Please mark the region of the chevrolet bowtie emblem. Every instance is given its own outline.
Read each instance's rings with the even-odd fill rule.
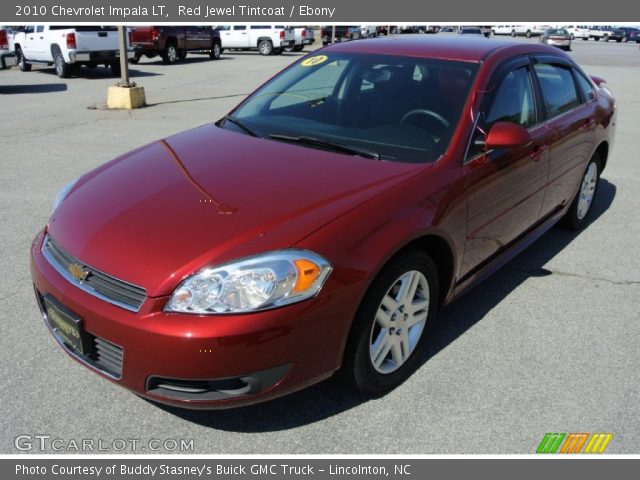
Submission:
[[[74,263],[70,263],[68,267],[68,270],[73,277],[78,281],[82,281],[86,279],[89,274],[89,272],[83,269],[80,265]]]

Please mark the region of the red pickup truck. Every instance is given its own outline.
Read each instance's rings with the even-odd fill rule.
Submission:
[[[209,26],[147,26],[135,27],[130,30],[130,40],[135,53],[132,62],[137,63],[143,55],[149,58],[153,58],[159,55],[163,59],[164,63],[171,64],[183,59],[187,56],[187,51],[201,51],[206,50],[210,52],[210,58],[216,60],[220,57],[222,51],[219,31]]]

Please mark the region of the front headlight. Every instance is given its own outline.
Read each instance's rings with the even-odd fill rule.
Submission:
[[[70,182],[61,189],[57,194],[54,200],[52,212],[54,212],[64,200],[68,194],[74,186],[78,180],[73,180],[75,181]]]
[[[310,251],[292,249],[271,252],[240,260],[216,267],[206,268],[184,280],[174,291],[164,310],[168,312],[207,314],[240,313],[258,311],[290,304],[315,296],[321,289],[332,268],[324,258]]]

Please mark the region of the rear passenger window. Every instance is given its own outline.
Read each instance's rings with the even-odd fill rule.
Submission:
[[[575,70],[575,75],[577,79],[579,87],[581,90],[583,97],[587,102],[595,98],[595,94],[594,89],[592,85],[587,78],[579,72]]]
[[[234,31],[241,31],[246,30],[247,27],[245,26],[238,25],[234,25],[233,28]]]
[[[574,108],[579,105],[577,93],[570,68],[558,65],[544,64],[536,64],[534,67],[539,81],[548,118],[553,118]]]

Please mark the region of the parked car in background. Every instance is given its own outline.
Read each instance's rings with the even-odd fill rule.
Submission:
[[[376,25],[361,25],[359,26],[360,34],[360,38],[367,38],[376,37],[377,35],[377,30],[378,30]]]
[[[622,41],[626,43],[627,42],[633,42],[640,43],[640,29],[631,27],[622,27],[619,29],[623,31],[625,35]]]
[[[494,35],[508,35],[515,36],[515,25],[496,25],[492,27],[491,27],[493,36]]]
[[[332,35],[335,27],[335,36],[334,42],[336,43],[360,38],[360,27],[353,25],[338,25],[334,26],[324,26],[321,32],[323,47],[331,43]]]
[[[199,26],[193,25],[177,26],[161,25],[159,26],[139,26],[130,28],[130,41],[134,51],[134,55],[131,61],[136,64],[144,54],[148,59],[160,56],[165,63],[172,64],[185,58],[190,51],[201,51],[206,50],[210,51],[210,59],[219,59],[222,50],[219,32],[209,26]]]
[[[531,24],[529,25],[515,25],[513,31],[512,36],[525,36],[528,38],[541,35],[548,29],[553,27],[550,25],[543,25]]]
[[[10,26],[4,26],[0,25],[0,68],[3,69],[7,67],[7,59],[14,56],[14,32]]]
[[[564,29],[557,29],[553,28],[545,31],[540,37],[540,43],[548,45],[557,47],[566,51],[571,50],[571,43],[572,41],[570,33]]]
[[[294,46],[295,36],[293,29],[282,25],[269,25],[247,24],[245,25],[218,25],[215,27],[220,33],[222,49],[239,50],[257,50],[262,55],[281,54],[286,48]]]
[[[442,26],[439,30],[440,33],[453,33],[457,32],[457,27],[449,26]]]
[[[570,35],[572,41],[573,39],[579,38],[583,40],[589,40],[589,35],[590,27],[586,25],[568,25],[560,28],[567,30]]]
[[[482,32],[481,28],[477,27],[472,27],[464,26],[459,29],[458,33],[461,35],[480,36],[484,36],[483,32]]]
[[[115,76],[120,76],[119,45],[117,27],[113,26],[85,25],[81,26],[38,25],[25,27],[24,31],[14,34],[16,62],[22,71],[30,71],[33,63],[54,65],[56,74],[63,79],[78,71],[80,66],[85,66],[91,68],[101,65],[109,67]],[[128,56],[133,57],[133,51],[127,46]]]
[[[286,47],[286,50],[289,51],[299,52],[303,50],[305,46],[313,44],[315,40],[314,35],[314,30],[309,28],[303,27],[292,27],[294,34],[294,44],[290,47]]]
[[[344,382],[367,394],[380,395],[397,387],[417,369],[440,340],[430,335],[438,311],[515,257],[559,221],[576,231],[588,223],[598,191],[600,175],[607,166],[617,123],[615,100],[600,78],[591,78],[565,53],[538,43],[450,38],[417,39],[413,37],[344,42],[303,58],[285,68],[218,121],[143,146],[79,177],[59,192],[50,217],[29,247],[35,299],[47,329],[67,354],[100,376],[151,400],[186,408],[210,409],[252,404],[294,392],[338,373]],[[493,343],[479,347],[480,352],[497,348]],[[455,378],[454,370],[440,373],[445,378]]]
[[[594,26],[589,31],[589,38],[590,38],[596,41],[602,40],[606,42],[613,40],[619,43],[625,38],[625,32],[619,28],[617,28],[606,26]]]

